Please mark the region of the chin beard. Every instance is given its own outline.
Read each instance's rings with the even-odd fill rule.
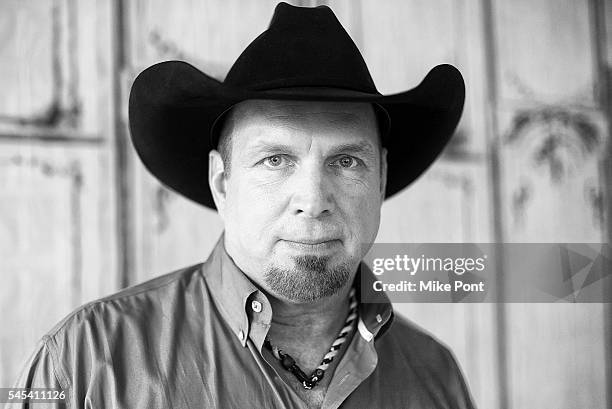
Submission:
[[[351,275],[351,268],[349,262],[342,263],[331,268],[328,267],[329,257],[322,257],[310,255],[294,257],[294,268],[271,266],[267,268],[264,279],[269,289],[273,292],[291,301],[304,303],[318,300],[335,294],[346,285]]]

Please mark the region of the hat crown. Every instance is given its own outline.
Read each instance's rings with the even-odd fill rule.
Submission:
[[[370,93],[378,93],[364,60],[357,47],[329,7],[321,6],[310,8],[293,6],[283,2],[277,5],[269,27],[248,46],[238,58],[227,75],[224,84],[254,90],[266,90],[291,87],[326,87],[346,89]]]

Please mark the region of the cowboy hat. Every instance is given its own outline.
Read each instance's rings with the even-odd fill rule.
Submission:
[[[458,123],[463,108],[465,92],[462,76],[456,68],[447,64],[435,66],[414,89],[391,95],[382,95],[377,90],[361,54],[330,8],[323,6],[313,8],[297,7],[281,2],[276,8],[269,27],[250,44],[236,60],[222,83],[184,61],[167,61],[151,66],[138,75],[133,84],[129,100],[129,121],[132,140],[137,153],[148,170],[165,185],[182,195],[209,208],[216,208],[207,182],[209,150],[217,148],[219,118],[237,103],[251,99],[337,101],[370,102],[377,108],[377,117],[384,132],[382,143],[387,149],[388,171],[386,197],[391,196],[410,184],[428,168],[446,145]]]

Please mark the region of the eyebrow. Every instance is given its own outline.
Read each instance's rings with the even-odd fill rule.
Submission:
[[[363,141],[364,142],[352,143],[347,143],[333,146],[331,150],[330,156],[341,154],[361,154],[373,160],[375,156],[373,147],[371,143]],[[253,153],[268,152],[276,152],[291,153],[295,150],[292,146],[283,144],[264,141],[260,141],[247,149],[247,152]]]
[[[251,146],[247,147],[246,152],[250,153],[271,152],[291,152],[294,150],[291,146],[278,143],[273,143],[265,141],[261,141]]]
[[[363,154],[371,158],[375,157],[374,156],[374,152],[373,147],[370,143],[366,142],[361,142],[357,143],[350,143],[338,145],[332,148],[332,152],[335,152],[335,154],[344,153]]]

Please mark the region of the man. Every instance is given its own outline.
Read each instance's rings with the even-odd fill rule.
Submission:
[[[361,55],[328,7],[298,8],[281,3],[276,10],[269,29],[256,39],[238,59],[222,84],[183,62],[171,61],[148,68],[135,81],[130,98],[130,123],[133,142],[144,164],[161,182],[198,203],[217,209],[226,229],[207,261],[122,291],[78,309],[44,337],[17,386],[62,388],[68,407],[363,408],[472,408],[469,392],[451,352],[393,312],[387,297],[378,295],[377,303],[359,302],[373,296],[371,271],[361,261],[377,235],[382,200],[411,183],[431,164],[453,132],[462,111],[464,92],[461,76],[452,66],[436,66],[417,88],[385,98],[377,92]]]

